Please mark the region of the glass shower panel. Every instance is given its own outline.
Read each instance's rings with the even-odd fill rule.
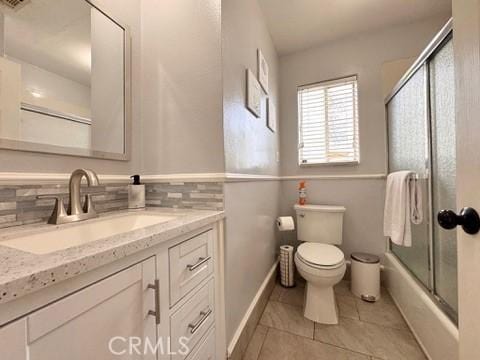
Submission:
[[[435,55],[430,63],[430,78],[432,157],[432,192],[433,214],[437,214],[441,209],[456,209],[456,164],[454,75],[453,50],[453,41],[449,40]],[[434,272],[435,276],[434,292],[456,312],[458,308],[457,297],[457,261],[456,232],[442,229],[435,220],[433,227]]]
[[[388,117],[389,147],[389,172],[404,170],[411,170],[418,174],[422,185],[423,203],[428,205],[428,180],[426,180],[428,152],[426,116],[426,90],[425,75],[426,69],[423,65],[407,82],[387,105]],[[413,273],[425,286],[429,286],[429,220],[428,206],[424,206],[424,222],[419,225],[412,224],[412,247],[403,247],[392,244],[392,251]]]

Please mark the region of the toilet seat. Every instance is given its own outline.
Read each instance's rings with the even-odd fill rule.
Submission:
[[[319,243],[303,243],[298,247],[297,252],[298,259],[307,265],[315,268],[322,269],[335,269],[341,267],[344,263],[344,255],[342,251],[334,245]]]

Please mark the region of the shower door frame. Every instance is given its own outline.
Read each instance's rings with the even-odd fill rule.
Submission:
[[[429,234],[428,239],[428,283],[426,286],[401,258],[392,251],[392,244],[390,239],[386,239],[388,252],[394,255],[415,280],[425,291],[433,301],[447,316],[454,324],[458,326],[458,313],[444,300],[436,293],[435,263],[434,244],[434,229],[432,183],[432,137],[431,118],[430,65],[431,60],[444,45],[453,38],[453,21],[451,18],[430,43],[398,82],[390,93],[385,99],[386,137],[386,163],[387,175],[389,172],[389,135],[388,104],[410,79],[414,75],[423,68],[423,72],[425,88],[425,118],[424,118],[426,130],[425,167],[426,170],[425,177],[427,181],[428,193],[428,230]]]

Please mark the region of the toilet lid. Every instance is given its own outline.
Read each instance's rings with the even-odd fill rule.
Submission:
[[[307,262],[316,265],[328,267],[334,266],[339,264],[344,261],[344,255],[342,251],[338,248],[333,245],[328,244],[316,243],[303,243],[298,247],[297,252],[300,257]]]

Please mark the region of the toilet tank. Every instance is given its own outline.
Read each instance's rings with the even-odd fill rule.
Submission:
[[[297,240],[305,242],[314,242],[338,245],[342,243],[343,237],[343,216],[346,209],[341,206],[315,205],[295,205],[294,208],[296,212],[297,224]]]

